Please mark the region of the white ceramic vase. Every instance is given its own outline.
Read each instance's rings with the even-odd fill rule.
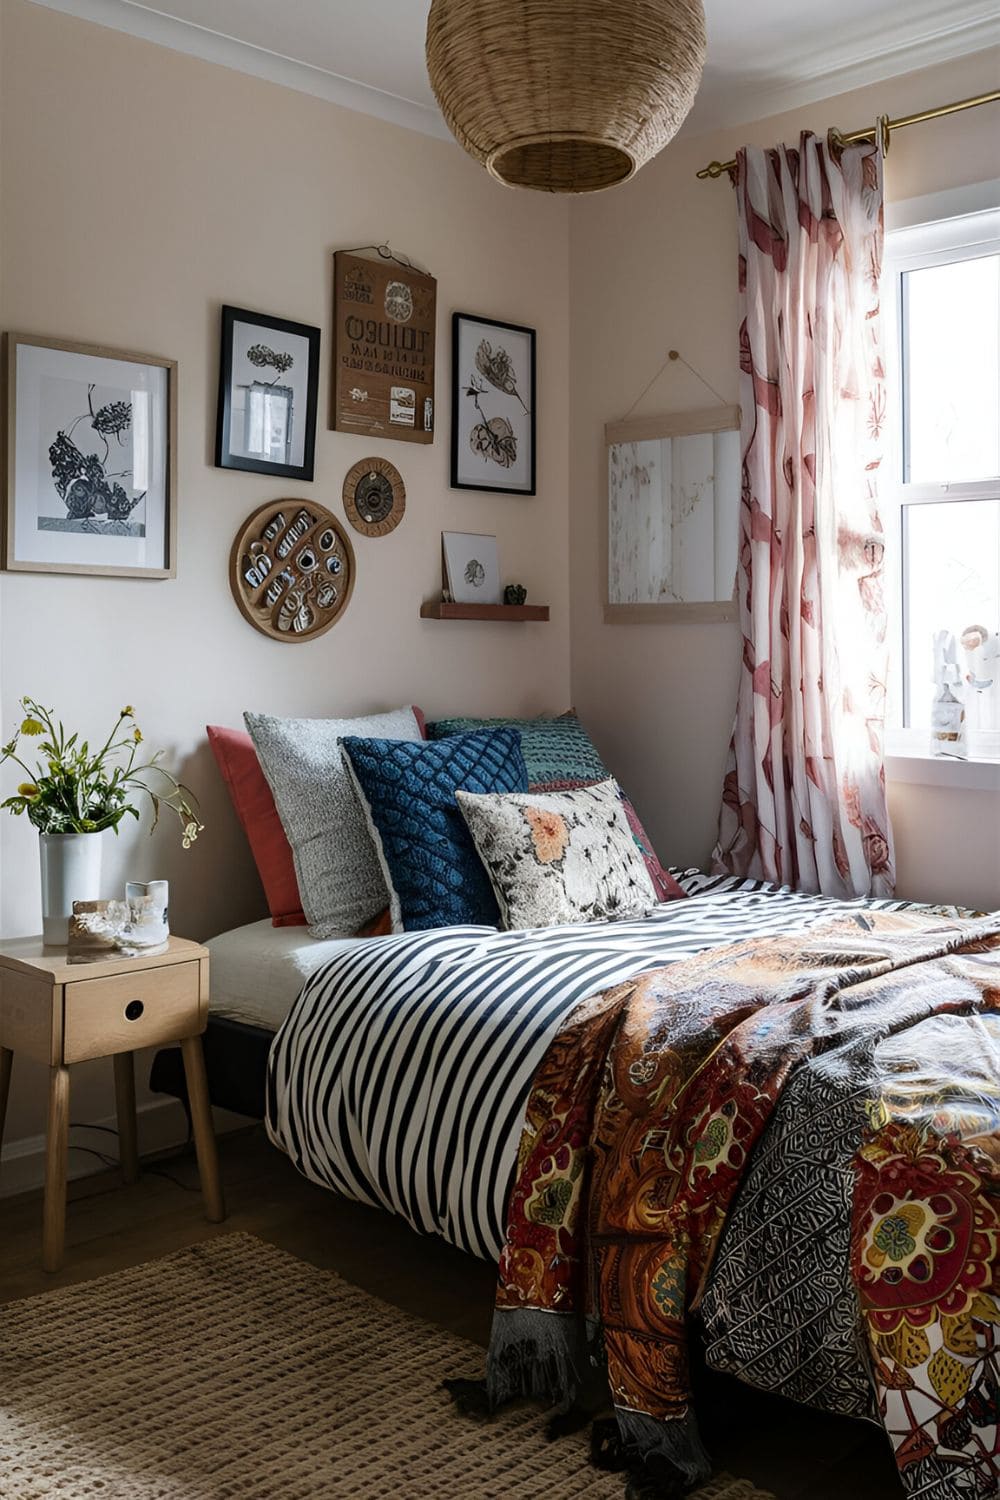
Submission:
[[[40,834],[43,940],[47,945],[64,946],[68,943],[69,925],[73,902],[79,900],[94,900],[100,897],[100,886],[103,836],[101,832],[60,834]]]

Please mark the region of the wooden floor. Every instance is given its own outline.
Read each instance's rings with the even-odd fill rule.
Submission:
[[[202,1217],[195,1164],[190,1152],[145,1164],[139,1183],[125,1188],[116,1172],[107,1172],[71,1183],[64,1269],[50,1276],[40,1269],[41,1194],[0,1200],[0,1301],[28,1296],[130,1266],[233,1230],[248,1231],[315,1265],[332,1269],[371,1293],[485,1346],[489,1331],[494,1274],[491,1267],[432,1238],[418,1236],[397,1218],[335,1197],[302,1179],[287,1159],[269,1145],[260,1126],[220,1138],[220,1151],[229,1217],[223,1225],[209,1225]],[[899,1500],[902,1493],[884,1435],[868,1425],[830,1418],[752,1392],[723,1377],[704,1377],[699,1383],[699,1417],[706,1442],[719,1467],[753,1480],[783,1500]]]

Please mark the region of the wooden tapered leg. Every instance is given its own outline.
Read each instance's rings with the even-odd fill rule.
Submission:
[[[65,1224],[70,1087],[69,1069],[65,1066],[52,1066],[49,1073],[49,1092],[44,1203],[42,1264],[45,1271],[54,1272],[60,1268],[63,1257]]]
[[[205,1071],[201,1036],[184,1038],[181,1044],[192,1124],[206,1217],[211,1222],[221,1222],[226,1216]]]
[[[5,1121],[13,1062],[13,1051],[7,1048],[0,1046],[0,1150],[2,1150],[3,1138]]]
[[[118,1126],[120,1160],[124,1182],[129,1185],[134,1184],[139,1177],[134,1064],[133,1053],[119,1053],[113,1057],[117,1120]]]

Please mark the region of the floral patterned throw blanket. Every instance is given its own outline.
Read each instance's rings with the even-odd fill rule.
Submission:
[[[616,987],[578,1006],[548,1052],[532,1088],[509,1212],[486,1381],[493,1406],[520,1394],[594,1410],[609,1391],[623,1443],[638,1467],[693,1485],[709,1473],[691,1405],[687,1329],[699,1318],[710,1364],[821,1407],[880,1417],[892,1442],[906,1493],[924,1500],[993,1500],[1000,1492],[1000,1266],[1000,915],[972,921],[869,909],[799,934],[725,946]]]

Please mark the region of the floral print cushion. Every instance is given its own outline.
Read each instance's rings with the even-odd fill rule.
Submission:
[[[566,792],[479,795],[457,790],[456,798],[496,895],[504,927],[515,929],[633,918],[655,908],[659,899],[626,819],[617,784],[612,779]]]

